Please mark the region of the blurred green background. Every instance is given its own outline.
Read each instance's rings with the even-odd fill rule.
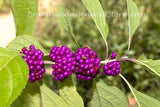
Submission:
[[[132,40],[131,49],[128,56],[132,58],[137,58],[140,54],[144,53],[147,58],[156,59],[160,59],[160,41],[159,43],[160,38],[159,34],[160,34],[160,0],[135,0],[140,12],[143,16],[139,27],[135,33]],[[109,35],[107,40],[109,47],[109,54],[114,51],[118,53],[118,57],[122,57],[125,53],[127,49],[128,43],[128,23],[127,16],[116,16],[127,12],[127,6],[125,0],[100,0],[101,3],[104,10],[107,15],[106,20],[109,26]],[[49,51],[52,47],[56,45],[58,46],[65,45],[69,47],[74,51],[76,51],[76,45],[72,40],[71,35],[67,32],[60,26],[56,17],[54,16],[49,16],[43,15],[45,16],[39,16],[37,20],[35,31],[35,36],[45,48]],[[159,100],[160,102],[160,79],[146,71],[143,67],[135,64],[131,62],[121,62],[122,67],[121,72],[127,79],[131,84],[133,86],[138,90]],[[105,45],[101,37],[99,32],[91,18],[87,16],[85,17],[77,17],[70,17],[72,23],[73,29],[76,35],[76,37],[81,47],[87,46],[91,48],[98,53],[101,59],[104,60],[105,56]],[[86,107],[90,105],[92,85],[92,81],[83,82],[81,81],[75,81],[78,91],[83,98]],[[87,11],[83,5],[80,0],[73,0],[72,2],[69,0],[63,0],[63,5],[69,14],[76,14],[87,13]],[[119,76],[115,77],[108,77],[101,75],[98,76],[101,78],[103,78],[106,83],[119,87],[124,93],[130,97],[132,96],[127,86]],[[55,14],[58,4],[62,4],[59,0],[53,1],[58,3],[56,4],[52,4],[47,8],[41,9],[40,13],[50,13]],[[9,3],[9,0],[6,0],[0,11],[0,14],[6,14],[11,11]],[[45,81],[49,80],[48,84],[49,84],[52,89],[57,89],[57,83],[50,77]]]

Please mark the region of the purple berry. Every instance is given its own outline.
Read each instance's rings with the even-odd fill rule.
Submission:
[[[45,69],[43,68],[41,69],[42,73],[45,73]]]
[[[43,75],[41,75],[43,74],[39,75],[40,79],[43,79]]]
[[[89,66],[89,68],[93,68],[93,64],[91,63],[87,66]]]
[[[68,67],[65,65],[63,66],[63,70],[65,70],[66,71]]]
[[[76,70],[76,67],[75,66],[71,66],[71,70],[74,71]]]
[[[120,72],[120,70],[116,70],[116,72],[114,73],[119,74]]]
[[[39,65],[43,66],[44,65],[44,61],[42,59],[40,62],[39,60]]]
[[[35,75],[36,77],[35,73],[31,73],[30,76],[34,77]]]
[[[34,70],[34,66],[32,65],[30,65],[29,68],[29,70]]]
[[[62,63],[57,63],[57,67],[59,67],[59,68],[63,66]]]
[[[106,71],[108,68],[108,66],[106,65],[102,67],[104,68],[103,69]]]
[[[64,77],[68,77],[68,72],[65,72],[63,73]]]
[[[116,53],[114,52],[112,52],[111,57],[111,59],[115,59],[116,57]]]
[[[35,69],[38,71],[42,68],[41,67],[40,65],[37,65]]]
[[[59,77],[59,79],[63,80],[64,79],[64,75],[62,74],[60,74]]]

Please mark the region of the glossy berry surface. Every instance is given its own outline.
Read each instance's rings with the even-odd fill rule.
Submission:
[[[42,50],[37,49],[36,51],[35,46],[31,45],[29,50],[24,47],[25,48],[23,48],[21,53],[26,55],[24,56],[23,57],[23,58],[27,63],[29,67],[29,79],[31,83],[35,82],[35,81],[43,78],[43,73],[45,73],[44,62],[42,59],[44,55],[41,51]]]
[[[65,46],[61,46],[61,47],[54,46],[51,51],[50,55],[49,56],[52,61],[56,63],[53,65],[52,66],[53,70],[54,69],[52,73],[54,75],[54,79],[57,81],[62,81],[68,77],[68,76],[72,75],[72,71],[73,73],[76,69],[77,62],[75,60],[73,52],[70,50],[71,49]]]
[[[100,61],[100,57],[99,59],[97,53],[87,47],[83,48],[84,49],[80,48],[79,48],[77,52],[74,53],[75,58],[78,64],[78,66],[76,70],[76,78],[82,80],[91,80],[91,79],[96,77],[96,75],[100,73],[100,70],[99,70],[101,66]]]
[[[121,66],[119,61],[112,61],[114,62],[109,62],[105,65],[103,67],[103,73],[104,75],[115,76],[120,73],[120,70]],[[111,59],[115,59],[116,58],[116,54],[114,51],[111,55]]]

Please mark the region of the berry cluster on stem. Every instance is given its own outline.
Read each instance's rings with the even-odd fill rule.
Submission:
[[[68,77],[68,76],[72,75],[72,71],[73,73],[76,69],[77,62],[76,62],[74,58],[73,53],[69,48],[65,46],[59,47],[54,46],[51,51],[50,55],[49,56],[52,61],[56,63],[52,65],[53,70],[54,69],[52,73],[54,75],[54,79],[58,81],[62,81]]]
[[[44,65],[44,61],[42,59],[44,55],[41,51],[42,50],[37,49],[37,51],[33,45],[31,45],[29,50],[24,47],[25,48],[23,48],[21,53],[26,55],[24,56],[23,57],[23,58],[27,63],[29,67],[29,79],[31,83],[35,82],[35,81],[43,78],[43,73],[45,73]]]
[[[24,54],[23,58],[27,63],[29,67],[29,79],[31,83],[35,82],[35,81],[43,78],[43,73],[45,73],[44,63],[47,64],[52,64],[53,71],[52,73],[56,81],[62,81],[72,74],[74,71],[76,74],[76,78],[82,80],[90,80],[93,78],[94,78],[100,73],[101,63],[105,64],[103,67],[103,73],[104,75],[115,76],[120,73],[120,70],[121,66],[119,60],[115,59],[117,55],[116,54],[115,52],[112,52],[111,57],[110,55],[111,60],[101,61],[96,52],[92,50],[87,47],[83,48],[79,48],[77,52],[73,53],[68,47],[64,46],[59,47],[55,46],[52,48],[50,53],[49,56],[52,62],[47,61],[43,61],[42,59],[44,55],[41,50],[37,49],[32,45],[31,45],[29,50],[24,47],[21,53]],[[132,59],[125,58],[121,58],[121,60],[130,60]]]
[[[78,79],[85,80],[89,80],[96,77],[96,75],[100,73],[100,70],[99,70],[101,66],[100,61],[100,57],[99,59],[97,53],[87,47],[84,48],[83,49],[79,48],[78,50],[74,55],[76,60],[78,64],[78,66],[76,72],[76,76],[77,74],[76,78]]]
[[[109,62],[105,65],[103,67],[103,71],[104,69],[103,73],[104,75],[115,76],[120,73],[120,70],[121,66],[119,61],[112,61],[114,62]],[[116,53],[114,52],[112,52],[111,57],[112,60],[116,58]]]

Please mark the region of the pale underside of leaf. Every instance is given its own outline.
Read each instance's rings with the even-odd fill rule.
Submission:
[[[133,0],[127,0],[127,5],[128,13],[128,17],[129,31],[129,42],[128,49],[126,53],[126,55],[127,55],[130,48],[131,42],[133,35],[135,32],[140,22],[140,14],[138,9],[137,6]]]
[[[124,94],[117,88],[112,86],[109,86],[106,84],[101,80],[100,81],[96,83],[94,79],[93,94],[93,98],[91,103],[92,107],[98,107],[96,106],[103,107],[118,107],[116,106],[121,107],[128,107],[128,100]]]
[[[136,63],[140,64],[146,67],[150,70],[155,74],[160,77],[160,60],[147,60],[139,61],[141,60],[136,60]]]
[[[138,58],[138,60],[133,61],[138,64],[142,65],[149,69],[148,71],[150,71],[151,69],[152,73],[153,73],[160,77],[160,60],[158,60],[146,59],[143,54]]]
[[[62,82],[59,83],[59,90],[61,98],[68,104],[68,107],[75,107],[76,104],[76,107],[84,107],[83,101],[81,97],[76,90],[76,89],[73,83],[71,78],[69,76],[67,79]]]
[[[107,50],[106,58],[108,58],[108,47],[107,40],[106,40],[108,35],[109,29],[107,24],[105,20],[105,15],[102,7],[99,1],[100,0],[81,0],[87,9],[96,25],[105,43],[106,47],[106,52]]]
[[[41,94],[41,98],[42,106],[44,107],[48,107],[52,105],[54,107],[67,107],[67,105],[64,100],[59,97],[61,96],[59,96],[51,90],[44,84],[40,86]]]
[[[104,12],[100,3],[99,0],[93,0],[95,1],[91,0],[82,0],[83,3],[91,15],[94,21],[98,28],[98,29],[103,37],[106,37],[106,34],[105,29],[106,31],[105,26],[106,28],[105,17]]]

